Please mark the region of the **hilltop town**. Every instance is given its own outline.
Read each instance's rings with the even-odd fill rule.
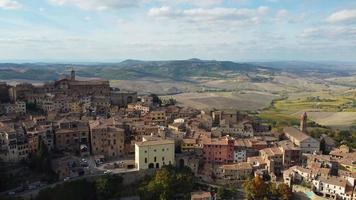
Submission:
[[[12,196],[27,199],[35,198],[41,190],[51,188],[59,184],[85,179],[94,179],[99,176],[120,174],[124,179],[124,183],[129,185],[167,166],[190,169],[196,180],[202,186],[189,192],[190,198],[195,200],[224,199],[211,189],[227,186],[245,190],[246,195],[256,195],[260,191],[249,191],[247,185],[248,181],[259,181],[286,186],[287,199],[292,199],[292,193],[301,198],[324,198],[350,200],[356,199],[356,151],[345,145],[337,146],[331,137],[313,138],[308,133],[308,115],[305,111],[300,117],[299,127],[287,126],[279,131],[272,130],[270,125],[262,123],[256,118],[238,110],[231,109],[227,110],[219,109],[203,110],[175,105],[174,99],[161,99],[156,95],[141,95],[134,91],[125,91],[110,86],[109,81],[103,80],[78,80],[73,69],[70,75],[59,80],[39,85],[24,83],[10,86],[6,83],[0,83],[0,156],[2,177],[7,177],[1,184],[3,196]],[[42,177],[30,177],[25,174],[24,166],[33,166],[29,169],[46,174],[47,180]],[[19,181],[9,185],[11,179]]]

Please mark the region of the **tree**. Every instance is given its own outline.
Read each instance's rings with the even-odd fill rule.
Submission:
[[[292,190],[289,186],[283,183],[281,184],[279,184],[278,187],[279,194],[281,195],[281,199],[284,200],[288,200],[292,199],[292,194],[293,196]]]
[[[121,176],[117,175],[108,175],[100,177],[96,180],[95,184],[97,191],[99,199],[108,199],[118,197],[120,197],[120,191],[122,187],[122,183],[123,179]]]
[[[47,146],[41,138],[40,136],[38,139],[38,144],[36,153],[32,153],[29,157],[29,167],[36,172],[41,174],[45,174],[44,179],[47,181],[53,181],[54,178],[55,180],[55,175],[53,171],[52,172],[51,161],[51,155],[49,151]]]
[[[40,191],[38,195],[35,199],[38,200],[96,200],[96,189],[94,184],[86,180],[76,180],[78,181],[74,181],[61,184],[53,188],[48,188]]]
[[[280,193],[277,187],[276,183],[272,182],[273,183],[269,183],[269,189],[268,187],[270,199],[279,199],[280,195]]]
[[[153,104],[161,106],[162,105],[162,101],[161,100],[158,96],[159,95],[153,94],[149,95],[153,98],[152,99]]]
[[[161,169],[156,172],[153,176],[143,183],[139,189],[141,198],[145,200],[167,200],[174,199],[178,196],[188,198],[193,189],[194,183],[194,176],[189,168],[185,167],[181,169],[176,168],[170,165],[169,166],[165,166]]]
[[[251,200],[263,200],[264,198],[268,198],[269,196],[268,194],[270,190],[270,188],[269,184],[265,183],[261,177],[260,176],[256,176],[256,177],[249,179],[248,179],[243,183],[243,187],[248,199]]]
[[[258,175],[257,177],[246,180],[243,185],[244,190],[247,196],[247,199],[252,200],[262,200],[266,199],[277,200],[288,200],[292,199],[292,192],[291,188],[287,185],[283,183],[277,186],[276,183],[270,182],[264,182]]]
[[[227,200],[232,199],[236,196],[237,190],[236,188],[232,187],[224,188],[226,187],[220,187],[217,192],[217,195],[219,199]]]

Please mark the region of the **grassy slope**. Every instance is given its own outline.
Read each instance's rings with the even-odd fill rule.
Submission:
[[[284,125],[289,125],[298,124],[299,117],[301,113],[305,111],[309,112],[312,120],[323,125],[329,126],[327,125],[333,126],[337,125],[341,127],[344,126],[350,126],[353,124],[352,120],[356,118],[356,107],[355,98],[347,92],[348,93],[339,94],[335,93],[334,95],[329,93],[317,92],[319,93],[308,93],[304,94],[297,98],[295,93],[292,98],[288,98],[276,101],[268,108],[262,111],[258,116],[266,122],[271,123],[276,127],[280,127]]]

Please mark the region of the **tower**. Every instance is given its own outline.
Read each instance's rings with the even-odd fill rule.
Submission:
[[[301,115],[300,126],[300,131],[305,132],[306,132],[307,126],[307,113],[305,112]]]
[[[71,79],[72,81],[75,80],[75,72],[74,67],[71,71]]]

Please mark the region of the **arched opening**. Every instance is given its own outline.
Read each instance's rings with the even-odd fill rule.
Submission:
[[[159,168],[159,163],[156,163],[156,168]]]
[[[149,170],[150,169],[154,168],[154,163],[150,163],[148,166]]]
[[[179,166],[177,167],[182,168],[183,168],[185,164],[184,161],[184,159],[180,159],[179,162]]]

